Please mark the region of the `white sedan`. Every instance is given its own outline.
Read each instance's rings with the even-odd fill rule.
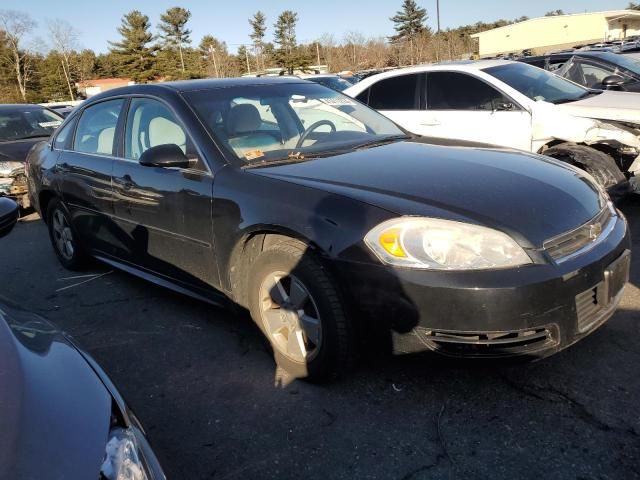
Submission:
[[[630,177],[632,186],[639,193],[640,189],[634,174],[640,175],[640,95],[626,92],[600,91],[589,90],[537,67],[510,61],[478,61],[413,67],[389,71],[368,78],[347,89],[345,93],[376,109],[410,132],[425,136],[481,142],[549,155],[584,169],[593,175],[598,182],[612,193],[619,192],[629,186],[625,178]]]

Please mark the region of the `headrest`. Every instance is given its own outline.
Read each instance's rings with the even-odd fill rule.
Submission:
[[[174,122],[163,117],[156,117],[149,122],[149,147],[166,144],[174,144],[183,147],[186,143],[186,137],[182,128]]]
[[[263,123],[258,110],[254,105],[248,104],[241,104],[233,106],[230,111],[227,124],[227,128],[229,135],[238,135],[244,133],[252,132],[258,130]]]

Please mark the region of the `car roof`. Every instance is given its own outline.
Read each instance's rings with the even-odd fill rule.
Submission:
[[[389,78],[400,75],[414,73],[420,73],[432,71],[457,71],[464,72],[484,70],[493,67],[519,63],[519,62],[507,60],[493,60],[476,60],[445,62],[433,64],[420,65],[409,67],[398,68],[375,74],[367,77],[360,82],[346,89],[346,92],[360,92],[379,80]]]

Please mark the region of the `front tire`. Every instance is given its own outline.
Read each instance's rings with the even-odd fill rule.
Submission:
[[[249,305],[252,317],[271,344],[277,364],[295,378],[305,378],[311,381],[322,381],[339,376],[349,364],[351,353],[351,331],[340,296],[329,274],[305,244],[294,240],[284,240],[271,246],[259,255],[252,267],[249,282]]]
[[[69,213],[60,200],[55,199],[51,201],[47,209],[47,224],[52,245],[58,259],[65,268],[71,270],[81,270],[86,266],[88,258],[81,248],[78,241],[78,237],[72,227]]]

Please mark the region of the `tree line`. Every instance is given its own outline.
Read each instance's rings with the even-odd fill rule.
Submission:
[[[78,98],[78,84],[86,80],[105,78],[127,78],[139,83],[167,80],[213,77],[217,78],[232,77],[276,67],[290,73],[317,64],[327,65],[331,72],[407,65],[470,56],[477,48],[470,36],[475,33],[528,19],[528,17],[462,26],[435,32],[427,26],[428,12],[414,0],[403,0],[399,10],[390,19],[396,33],[390,37],[367,37],[357,32],[350,32],[340,38],[328,33],[311,42],[299,43],[296,33],[298,13],[290,10],[282,11],[271,27],[265,14],[259,11],[248,19],[248,42],[231,54],[227,43],[209,33],[194,46],[190,27],[191,11],[181,7],[170,8],[161,15],[155,29],[150,17],[137,9],[124,14],[117,30],[118,38],[109,42],[109,52],[96,54],[93,50],[80,48],[78,31],[65,20],[52,20],[46,24],[48,44],[28,43],[37,23],[26,13],[12,10],[0,10],[0,102],[34,102],[74,100]]]

